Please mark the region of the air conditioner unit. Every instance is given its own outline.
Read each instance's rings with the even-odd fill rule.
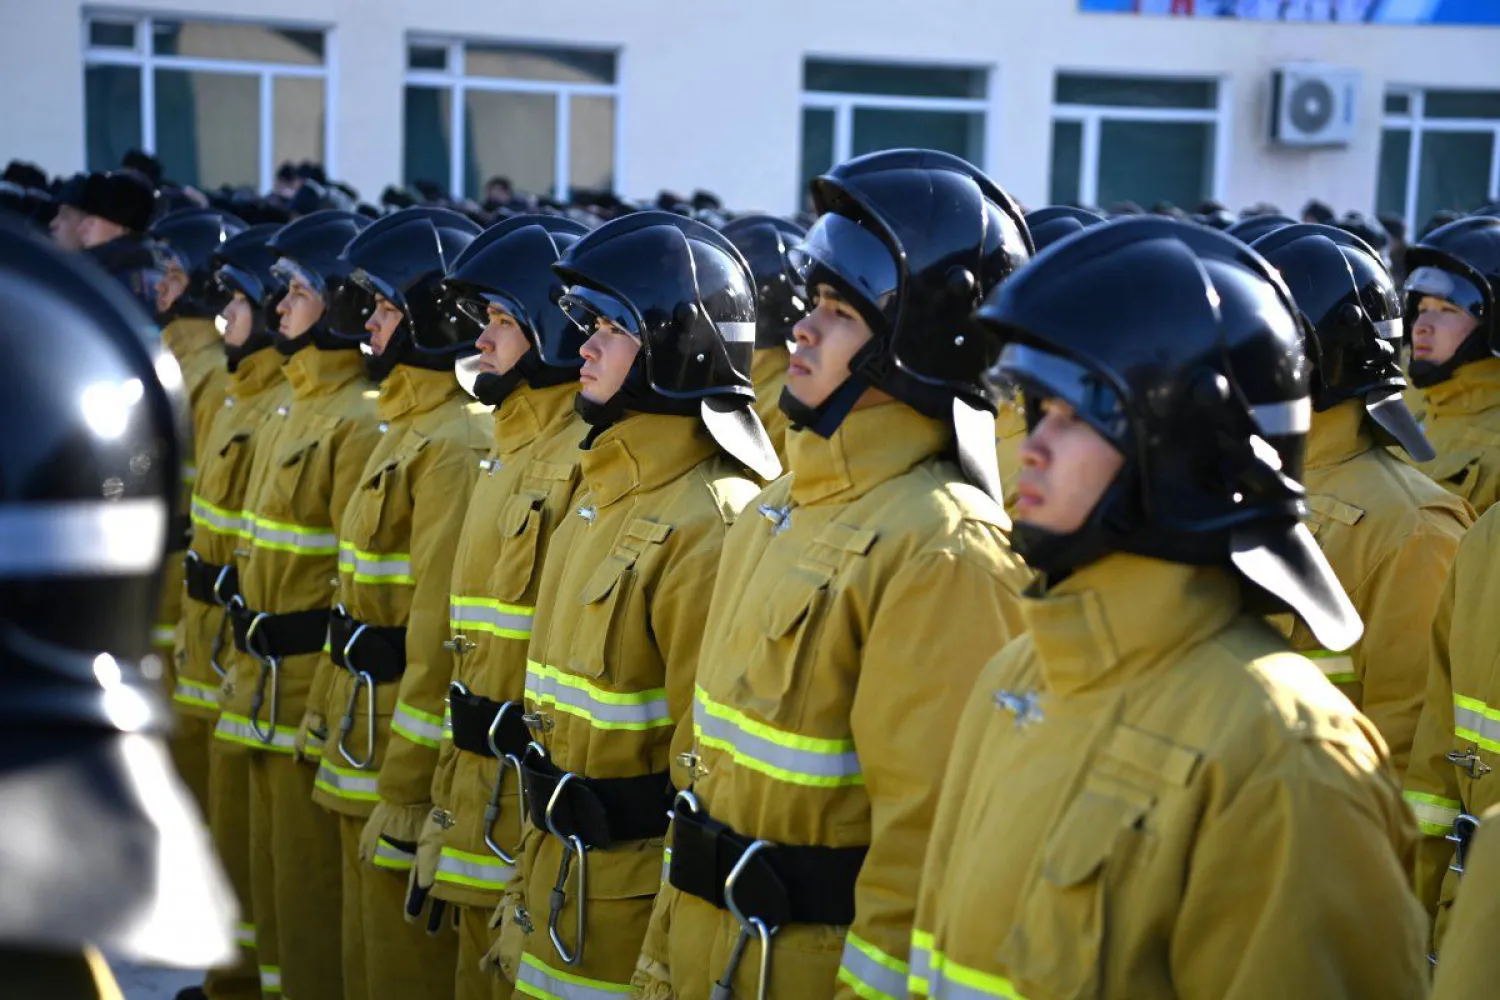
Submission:
[[[1272,79],[1271,122],[1271,140],[1285,146],[1303,147],[1348,145],[1353,139],[1360,71],[1314,64],[1295,64],[1280,67],[1274,71]]]

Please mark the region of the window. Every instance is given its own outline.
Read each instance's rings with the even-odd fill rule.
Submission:
[[[1146,208],[1166,201],[1191,211],[1205,199],[1217,196],[1222,186],[1220,168],[1226,159],[1219,145],[1225,140],[1223,87],[1214,80],[1058,74],[1053,117],[1050,196],[1053,203],[1106,207],[1127,200]]]
[[[332,135],[328,112],[327,40],[323,31],[241,23],[99,16],[86,21],[85,80],[87,159],[89,170],[113,169],[131,147],[154,151],[170,180],[197,187],[246,186],[268,191],[279,162],[313,160],[334,172]]]
[[[1396,88],[1386,94],[1377,188],[1377,211],[1403,217],[1413,238],[1440,209],[1467,212],[1500,197],[1500,91],[1436,90]]]
[[[799,207],[810,180],[845,159],[882,149],[917,147],[948,151],[982,167],[985,162],[988,70],[975,68],[858,62],[808,58],[804,65]]]
[[[613,190],[617,184],[618,116],[617,57],[613,51],[559,49],[503,44],[417,40],[408,45],[405,108],[405,183],[430,182],[456,196],[482,200],[484,184],[493,176],[507,177],[516,191],[566,198],[575,190]]]

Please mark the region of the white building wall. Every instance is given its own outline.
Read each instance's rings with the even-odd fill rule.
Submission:
[[[1233,207],[1265,199],[1292,210],[1314,195],[1343,208],[1369,209],[1374,200],[1383,92],[1389,84],[1500,89],[1500,29],[1288,24],[1080,14],[1073,0],[762,0],[751,3],[691,5],[669,0],[564,0],[519,4],[482,0],[122,0],[0,0],[0,88],[11,97],[0,112],[0,157],[32,158],[54,173],[79,169],[84,161],[81,28],[86,9],[230,18],[330,28],[331,171],[371,196],[401,177],[405,44],[410,33],[618,49],[621,155],[616,167],[617,188],[628,197],[708,187],[734,206],[786,211],[795,207],[799,163],[801,78],[804,55],[986,66],[993,72],[987,168],[1028,206],[1045,203],[1049,191],[1052,82],[1058,70],[1213,77],[1227,87],[1228,155],[1219,166],[1220,198]],[[1296,151],[1273,148],[1266,139],[1271,68],[1281,62],[1310,59],[1360,70],[1364,78],[1358,133],[1349,148]]]

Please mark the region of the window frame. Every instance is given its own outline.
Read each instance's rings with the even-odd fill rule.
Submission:
[[[264,194],[273,188],[276,170],[274,141],[275,83],[276,77],[308,78],[322,80],[324,93],[323,153],[322,164],[329,177],[338,177],[338,152],[336,139],[338,59],[337,31],[334,25],[314,23],[159,12],[153,14],[83,11],[82,68],[84,75],[91,66],[123,66],[139,68],[141,75],[141,148],[154,155],[156,150],[156,69],[165,69],[256,76],[259,90],[259,191]],[[258,61],[153,54],[152,49],[156,21],[252,25],[263,28],[321,32],[324,40],[323,61],[318,67]],[[128,24],[135,28],[133,48],[95,47],[90,44],[90,26],[95,23]],[[83,125],[86,140],[88,125],[86,116]]]
[[[1000,147],[998,67],[969,61],[902,57],[880,58],[823,52],[803,52],[802,70],[805,81],[807,62],[824,61],[879,67],[900,66],[964,70],[984,74],[985,96],[973,98],[893,95],[800,89],[799,118],[808,110],[832,111],[833,115],[833,161],[829,168],[852,158],[855,110],[879,110],[981,114],[984,149],[983,163],[974,164],[988,175],[996,175]],[[796,153],[798,188],[795,204],[799,211],[805,192],[800,174],[806,146],[806,136],[799,124],[798,147]]]
[[[1132,122],[1205,124],[1213,126],[1211,188],[1203,197],[1222,201],[1226,189],[1233,121],[1231,83],[1228,77],[1195,73],[1148,73],[1058,66],[1053,73],[1053,95],[1049,125],[1049,144],[1053,125],[1060,121],[1080,124],[1079,181],[1078,203],[1098,208],[1098,191],[1102,123],[1107,120]],[[1062,76],[1127,78],[1149,81],[1188,81],[1214,84],[1215,104],[1212,108],[1141,107],[1061,103],[1056,100],[1057,79]],[[1049,148],[1048,171],[1048,190],[1054,173],[1056,151]],[[1195,205],[1177,206],[1191,212]]]
[[[1425,115],[1426,92],[1469,88],[1393,84],[1387,86],[1382,99],[1382,110],[1389,96],[1405,96],[1408,101],[1408,113],[1382,112],[1380,127],[1382,135],[1388,130],[1407,131],[1409,138],[1405,195],[1402,214],[1408,231],[1414,241],[1419,226],[1427,222],[1416,218],[1421,185],[1422,139],[1425,132],[1440,132],[1489,133],[1491,137],[1491,158],[1487,200],[1500,200],[1500,118],[1430,118]],[[1378,200],[1380,184],[1377,173],[1375,192]]]
[[[519,94],[541,94],[556,97],[553,196],[564,201],[571,198],[571,98],[576,97],[611,97],[614,102],[614,133],[612,147],[613,191],[624,190],[624,97],[621,82],[624,53],[620,47],[534,43],[526,40],[467,37],[458,38],[408,32],[403,49],[403,100],[407,88],[414,86],[449,90],[449,195],[456,200],[465,199],[464,178],[467,139],[466,97],[469,90]],[[615,59],[613,83],[577,83],[468,75],[465,70],[465,49],[468,44],[512,45],[529,49],[610,53]],[[446,69],[411,69],[410,54],[413,47],[440,48],[446,51]],[[403,131],[402,150],[404,157],[407,139]]]

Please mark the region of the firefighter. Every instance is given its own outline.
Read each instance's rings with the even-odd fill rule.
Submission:
[[[362,231],[343,251],[352,276],[343,286],[334,331],[350,334],[363,322],[367,369],[379,381],[377,442],[339,520],[338,582],[329,629],[330,666],[314,685],[324,702],[311,708],[329,725],[315,782],[314,800],[339,816],[342,898],[341,924],[344,994],[350,1000],[452,1000],[456,942],[450,927],[435,920],[430,928],[409,925],[404,916],[406,883],[429,802],[452,656],[447,650],[448,590],[459,531],[487,436],[483,408],[468,402],[454,374],[451,355],[422,349],[421,342],[434,327],[449,322],[440,287],[448,265],[480,230],[470,220],[449,210],[419,207],[387,216]]]
[[[981,666],[1019,627],[1018,596],[1029,575],[1010,549],[995,463],[995,394],[983,378],[995,355],[967,324],[982,296],[1029,258],[1032,247],[1021,213],[1009,196],[972,166],[949,154],[900,149],[854,159],[812,182],[812,198],[821,215],[795,253],[814,308],[796,327],[783,403],[793,425],[787,443],[791,475],[767,488],[728,534],[707,622],[690,716],[678,729],[673,775],[677,785],[668,886],[659,898],[635,980],[647,996],[693,1000],[727,994],[795,998],[895,996],[902,992],[920,856],[937,796],[933,771],[941,766],[964,693]]]
[[[805,230],[792,222],[768,215],[750,215],[738,218],[724,225],[721,230],[744,256],[752,271],[756,283],[758,300],[756,341],[751,373],[756,392],[756,412],[771,438],[781,465],[786,465],[785,441],[788,419],[779,406],[784,390],[793,327],[808,313],[807,292],[789,258],[789,251],[805,237]]]
[[[1310,529],[1367,627],[1359,644],[1343,654],[1325,650],[1289,615],[1274,621],[1296,650],[1311,659],[1375,725],[1385,739],[1397,777],[1404,775],[1427,681],[1429,627],[1459,540],[1474,519],[1470,507],[1380,447],[1398,447],[1415,460],[1430,460],[1434,453],[1401,397],[1407,385],[1398,363],[1402,332],[1402,305],[1399,289],[1375,251],[1357,237],[1330,226],[1296,224],[1263,237],[1252,244],[1283,276],[1304,319],[1305,351],[1313,373],[1313,407],[1303,465]]]
[[[779,472],[773,448],[756,414],[750,373],[756,328],[756,289],[749,266],[726,237],[704,224],[667,212],[642,212],[609,222],[569,247],[555,268],[568,288],[560,303],[585,334],[577,408],[589,428],[580,448],[582,488],[552,539],[552,556],[543,565],[525,681],[525,721],[535,744],[520,758],[531,819],[522,853],[517,898],[504,912],[496,958],[522,996],[627,993],[659,879],[671,789],[668,768],[672,728],[688,714],[703,632],[704,604],[714,587],[724,535],[757,490],[751,475],[769,479]]]
[[[1500,975],[1500,955],[1494,947],[1496,922],[1500,919],[1500,889],[1496,882],[1500,875],[1500,845],[1496,839],[1500,834],[1500,806],[1489,808],[1482,816],[1467,818],[1474,821],[1472,828],[1465,831],[1464,858],[1459,861],[1465,888],[1458,896],[1450,915],[1443,957],[1435,972],[1432,994],[1433,1000],[1464,1000],[1488,994]]]
[[[475,341],[479,354],[460,359],[461,376],[481,403],[494,407],[492,448],[482,460],[458,544],[449,599],[451,674],[443,745],[433,787],[433,809],[424,829],[409,888],[408,912],[419,912],[426,893],[458,908],[459,937],[455,995],[462,1000],[503,1000],[511,995],[510,983],[489,970],[484,960],[493,944],[489,922],[513,876],[523,811],[517,763],[530,738],[521,719],[527,648],[544,558],[553,529],[564,519],[578,480],[578,445],[586,428],[574,413],[582,334],[555,305],[564,288],[551,266],[588,229],[567,219],[520,214],[492,227],[472,243],[451,267],[445,285],[465,323],[454,326],[455,333]]]
[[[337,540],[344,507],[379,437],[373,388],[366,380],[357,341],[332,332],[332,307],[350,271],[341,251],[370,222],[351,213],[324,210],[284,226],[267,244],[274,276],[286,291],[276,308],[274,345],[292,396],[270,416],[254,458],[244,502],[243,539],[236,563],[240,597],[231,607],[234,697],[223,705],[215,736],[245,748],[249,771],[250,875],[254,911],[270,915],[261,937],[261,964],[276,974],[286,997],[341,997],[339,833],[337,821],[311,801],[318,745],[298,757],[296,742],[318,666],[329,658],[325,650],[337,558]]]
[[[1466,499],[1480,515],[1500,496],[1500,359],[1495,356],[1500,349],[1500,218],[1470,217],[1455,221],[1426,235],[1406,251],[1407,336],[1411,352],[1410,373],[1412,382],[1422,391],[1426,433],[1437,451],[1437,457],[1418,466],[1443,487]]]
[[[61,252],[12,222],[0,222],[0,297],[6,304],[0,332],[0,394],[9,417],[0,447],[0,716],[6,731],[0,755],[0,810],[8,831],[0,847],[0,975],[6,997],[107,1000],[121,995],[98,949],[129,960],[199,968],[232,957],[233,902],[187,790],[173,773],[164,738],[172,718],[152,676],[150,624],[158,599],[173,510],[178,503],[186,404],[180,371],[168,352],[150,346],[156,335],[147,314],[98,268]]]
[[[1141,217],[1095,227],[1038,257],[979,311],[980,321],[1006,343],[998,368],[1026,394],[1029,430],[1017,492],[1015,545],[1038,575],[1023,606],[1028,631],[986,666],[963,711],[926,854],[910,961],[910,993],[930,997],[1116,997],[1421,996],[1425,988],[1424,920],[1406,879],[1415,836],[1379,735],[1310,662],[1293,653],[1256,613],[1272,602],[1291,608],[1327,650],[1347,649],[1361,634],[1360,620],[1303,524],[1300,458],[1312,404],[1295,305],[1273,267],[1236,240],[1192,223]]]

